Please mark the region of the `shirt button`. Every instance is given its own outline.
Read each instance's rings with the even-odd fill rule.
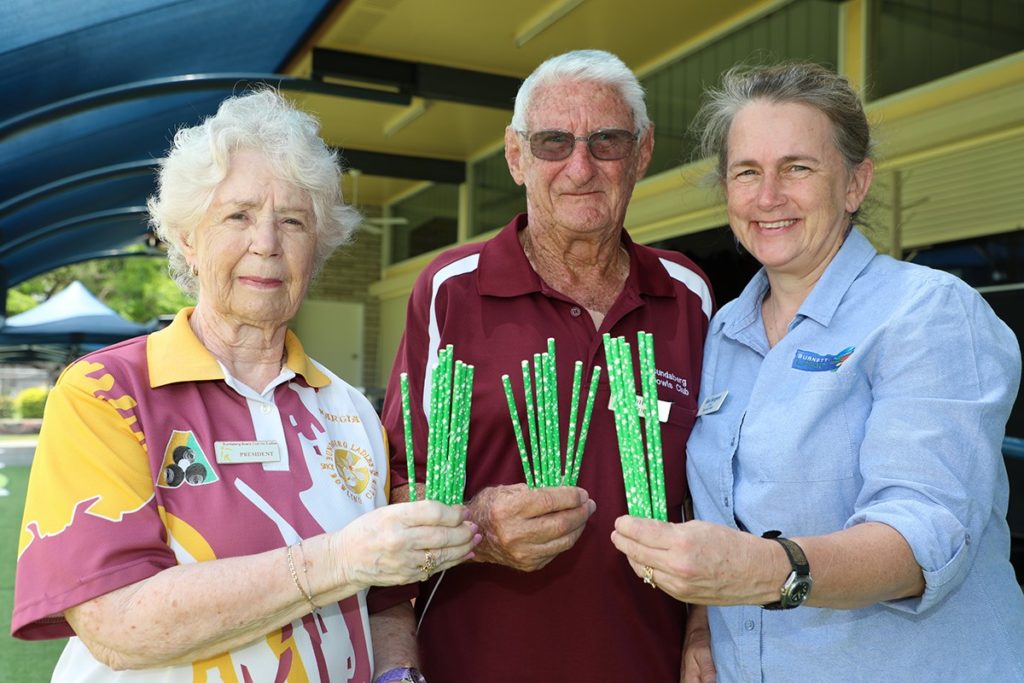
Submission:
[[[572,306],[570,310],[571,317],[580,317],[582,313],[581,307],[577,306]]]
[[[261,412],[264,414],[269,414],[271,411],[271,405],[265,403],[261,405]]]
[[[747,629],[746,630],[750,631],[754,630],[755,626],[755,624],[753,620],[746,620],[743,626]]]

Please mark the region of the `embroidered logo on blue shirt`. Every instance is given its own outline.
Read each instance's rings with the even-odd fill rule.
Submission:
[[[837,371],[842,364],[851,356],[855,349],[854,347],[848,347],[837,353],[832,355],[823,355],[805,350],[796,350],[792,364],[792,368],[799,370],[812,372]]]

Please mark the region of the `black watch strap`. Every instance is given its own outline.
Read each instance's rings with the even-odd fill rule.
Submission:
[[[762,537],[779,542],[785,550],[791,564],[792,570],[803,576],[809,575],[809,564],[801,547],[793,541],[787,538],[782,537],[780,531],[776,530],[772,530],[764,533]]]
[[[799,606],[805,598],[811,584],[809,566],[806,556],[801,547],[792,540],[781,536],[781,531],[772,530],[761,534],[763,538],[777,541],[783,548],[790,562],[792,572],[782,588],[783,599],[774,603],[763,605],[763,609],[789,609]],[[794,602],[785,600],[787,591],[794,581],[804,582],[807,588],[801,592],[799,599]]]

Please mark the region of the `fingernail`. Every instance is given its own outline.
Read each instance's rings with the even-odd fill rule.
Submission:
[[[479,528],[477,524],[472,522],[470,524],[471,529],[474,534],[476,534]]]
[[[473,544],[474,546],[478,544],[482,541],[482,535],[476,532],[473,538]]]
[[[463,560],[470,560],[475,558],[475,552],[471,551],[464,556]]]

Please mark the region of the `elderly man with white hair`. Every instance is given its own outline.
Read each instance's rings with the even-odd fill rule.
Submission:
[[[377,681],[488,682],[599,681],[679,681],[687,607],[641,582],[609,541],[615,518],[627,511],[608,382],[600,382],[577,486],[527,487],[500,375],[518,375],[521,362],[545,350],[548,337],[556,340],[558,377],[572,378],[574,361],[605,367],[602,334],[635,340],[638,330],[654,334],[669,517],[681,522],[686,495],[684,446],[696,416],[703,343],[713,302],[705,275],[682,254],[635,245],[623,226],[633,187],[643,177],[653,151],[653,132],[638,79],[615,55],[587,49],[563,54],[544,63],[522,84],[505,138],[506,160],[515,183],[525,186],[528,208],[489,241],[459,246],[441,255],[422,272],[411,295],[406,326],[385,400],[383,422],[390,435],[393,501],[408,499],[399,376],[407,372],[412,395],[422,397],[433,357],[449,343],[459,359],[476,367],[469,436],[466,492],[471,518],[484,537],[472,560],[421,583],[417,594],[387,589],[371,593],[371,610],[379,610],[374,633]],[[413,410],[417,481],[424,481],[426,414]],[[572,382],[558,382],[562,434],[566,434]]]

